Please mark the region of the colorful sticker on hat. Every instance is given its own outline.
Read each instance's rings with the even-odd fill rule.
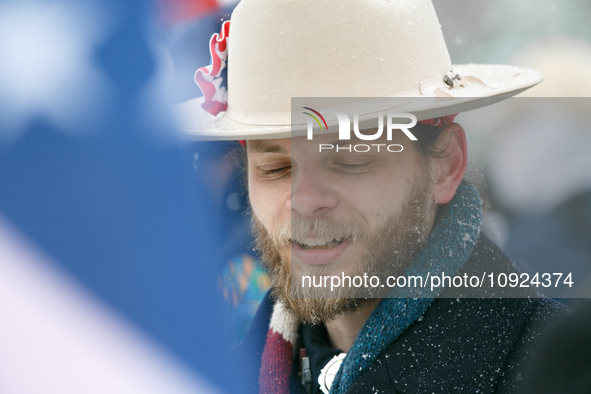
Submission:
[[[204,96],[204,101],[201,106],[206,111],[213,115],[217,115],[220,111],[225,111],[227,107],[227,59],[228,51],[227,40],[229,33],[230,21],[225,21],[222,25],[220,33],[216,33],[211,37],[209,45],[211,56],[211,64],[205,67],[201,67],[196,71],[194,79],[196,83],[202,91]]]

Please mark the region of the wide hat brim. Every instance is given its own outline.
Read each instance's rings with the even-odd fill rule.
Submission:
[[[443,78],[438,78],[420,85],[416,89],[388,96],[397,98],[391,101],[392,108],[383,107],[387,100],[374,99],[380,111],[394,111],[398,113],[412,113],[419,121],[468,111],[490,105],[513,96],[543,81],[543,75],[539,72],[528,68],[506,65],[494,65],[466,64],[468,65],[453,65],[453,73],[461,75],[462,79],[454,82],[455,86],[450,86],[444,83]],[[200,140],[242,140],[287,138],[305,135],[305,129],[291,123],[289,113],[274,115],[283,121],[269,121],[269,117],[262,116],[258,120],[256,116],[251,116],[248,123],[234,120],[231,109],[214,116],[201,109],[203,98],[196,98],[180,104],[176,106],[176,117],[182,133],[187,139]]]

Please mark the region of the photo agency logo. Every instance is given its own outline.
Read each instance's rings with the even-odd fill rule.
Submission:
[[[386,137],[387,141],[392,141],[394,130],[401,130],[412,142],[418,139],[408,130],[417,125],[417,119],[413,114],[407,113],[386,113],[380,112],[377,115],[378,127],[372,135],[370,129],[363,129],[364,133],[361,132],[359,117],[358,113],[353,113],[353,131],[356,138],[363,141],[375,141],[382,137],[384,130],[384,118],[386,118]],[[339,143],[335,144],[319,144],[319,152],[335,150],[337,152],[342,151],[353,152],[386,151],[395,153],[404,151],[402,144],[366,143],[353,144],[349,143],[341,143],[340,141],[351,141],[351,117],[344,112],[334,111],[322,111],[326,114],[331,114],[335,116],[338,122],[338,129]],[[310,112],[301,112],[310,117],[307,123],[307,140],[313,140],[314,128],[317,124],[321,132],[329,132],[328,124],[325,118],[320,112],[309,107],[301,107]],[[403,120],[407,120],[409,122],[402,123],[398,123]]]

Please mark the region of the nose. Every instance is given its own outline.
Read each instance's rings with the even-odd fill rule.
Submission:
[[[287,209],[292,213],[296,212],[305,217],[314,217],[322,215],[334,208],[338,203],[337,195],[327,182],[317,175],[318,171],[314,169],[306,170],[300,168],[294,176],[292,174],[292,186],[291,197],[286,204]]]

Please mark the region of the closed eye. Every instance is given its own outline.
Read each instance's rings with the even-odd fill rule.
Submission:
[[[287,166],[283,167],[269,169],[266,169],[260,168],[261,174],[264,176],[271,176],[280,175],[286,172],[291,170],[291,166]]]
[[[370,166],[371,162],[367,162],[367,163],[354,164],[342,163],[336,163],[336,165],[345,170],[356,171],[362,170]]]

